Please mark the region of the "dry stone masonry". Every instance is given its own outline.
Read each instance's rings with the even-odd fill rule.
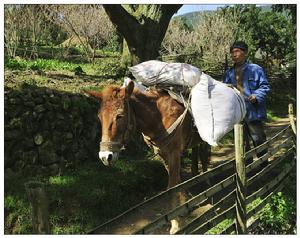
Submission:
[[[61,170],[67,166],[74,165],[81,161],[92,159],[96,159],[98,149],[99,133],[99,125],[97,115],[98,103],[93,99],[80,94],[58,91],[44,87],[40,87],[24,84],[22,87],[16,88],[5,87],[4,105],[5,123],[5,130],[4,135],[5,143],[4,147],[5,161],[5,169],[15,172],[21,171],[34,174],[44,173],[51,174],[58,174]]]

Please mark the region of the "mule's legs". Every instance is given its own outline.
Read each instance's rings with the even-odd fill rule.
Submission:
[[[199,147],[198,145],[192,148],[192,152],[191,156],[192,164],[191,168],[192,176],[195,176],[199,174],[198,160],[199,154]]]
[[[170,188],[180,183],[181,182],[180,173],[181,165],[180,156],[172,155],[175,153],[172,153],[168,155],[168,176],[169,174],[168,188]]]
[[[181,161],[179,153],[176,153],[172,152],[174,153],[170,153],[167,155],[168,161],[168,169],[169,179],[168,188],[170,188],[180,183],[181,182],[180,173],[181,165]],[[186,196],[184,192],[178,192],[176,193],[171,195],[170,202],[170,208],[172,209],[186,201]],[[171,225],[170,234],[174,234],[178,231],[180,227],[180,222],[181,224],[179,217],[178,218],[171,220]]]
[[[202,167],[202,172],[206,172],[207,171],[211,156],[211,147],[208,143],[204,142],[201,142],[199,146],[199,155]],[[209,189],[211,187],[211,183],[209,179],[207,180],[206,181],[206,185]],[[211,197],[207,199],[210,204],[213,204],[213,197]]]
[[[199,155],[202,167],[202,171],[205,172],[207,171],[209,162],[210,162],[211,151],[211,147],[208,143],[204,142],[199,145]]]

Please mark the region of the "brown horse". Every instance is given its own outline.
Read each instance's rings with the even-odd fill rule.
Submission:
[[[193,144],[202,142],[195,128],[191,115],[188,112],[180,125],[169,135],[167,130],[186,109],[179,103],[162,90],[154,90],[144,93],[135,87],[132,81],[125,87],[110,86],[105,88],[100,92],[90,91],[86,93],[100,100],[100,106],[98,114],[102,129],[102,136],[100,144],[100,148],[99,157],[105,165],[111,165],[118,155],[122,146],[126,144],[129,137],[135,130],[142,133],[147,144],[156,148],[159,155],[164,161],[169,177],[168,184],[168,188],[172,187],[181,182],[180,174],[181,164],[180,158],[183,151]],[[207,170],[207,161],[201,161],[203,169]],[[172,221],[172,234],[176,229]]]

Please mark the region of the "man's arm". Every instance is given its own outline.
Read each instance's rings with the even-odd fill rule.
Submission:
[[[252,95],[249,96],[249,100],[253,103],[257,101],[259,103],[263,102],[264,101],[266,96],[271,90],[270,86],[268,82],[264,72],[262,68],[261,68],[257,70],[255,74],[255,77],[257,77],[258,83],[258,88],[254,91]]]
[[[228,84],[232,84],[232,81],[229,75],[230,75],[230,70],[226,70],[226,71],[223,77],[223,83]]]

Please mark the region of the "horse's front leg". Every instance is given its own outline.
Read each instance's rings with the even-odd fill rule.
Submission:
[[[170,188],[180,183],[181,181],[180,172],[181,168],[180,153],[169,153],[167,156],[168,165],[167,168],[169,177],[168,188]],[[181,204],[186,201],[186,196],[184,192],[178,192],[174,194],[173,193],[171,198],[170,199],[170,208],[173,209]],[[170,234],[174,234],[178,231],[180,227],[180,223],[181,223],[179,218],[178,218],[171,220],[171,225]]]

